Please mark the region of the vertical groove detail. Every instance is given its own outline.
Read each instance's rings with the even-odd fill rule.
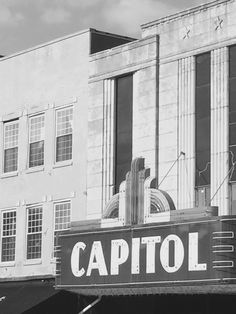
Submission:
[[[179,132],[178,136],[179,138],[178,149],[180,154],[181,151],[185,153],[185,156],[180,158],[178,162],[178,187],[179,185],[178,194],[178,209],[190,208],[194,206],[194,168],[195,159],[194,155],[195,139],[194,132],[195,125],[194,121],[195,105],[195,91],[194,87],[195,81],[195,61],[193,56],[179,60],[179,99],[178,101],[179,105],[178,128]]]
[[[102,198],[103,209],[109,200],[113,194],[114,182],[114,170],[113,172],[114,164],[114,79],[108,79],[104,81],[104,109],[103,116],[104,114],[103,127],[103,175]]]

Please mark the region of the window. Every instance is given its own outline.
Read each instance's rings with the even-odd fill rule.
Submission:
[[[45,137],[44,131],[45,121],[44,123],[45,118],[43,114],[29,118],[29,167],[33,167],[40,166],[44,164],[44,135]]]
[[[56,162],[59,162],[72,159],[72,142],[73,124],[72,126],[73,118],[73,108],[71,107],[67,107],[69,108],[64,108],[56,111]]]
[[[195,104],[195,112],[196,134],[196,170],[195,183],[196,187],[206,186],[210,185],[210,87],[210,52],[196,56],[196,69]]]
[[[15,253],[16,233],[16,211],[5,211],[7,212],[3,212],[2,221],[2,240],[1,261],[3,262],[14,261],[15,259]]]
[[[18,155],[18,140],[19,128],[19,124],[18,120],[14,120],[14,121],[4,123],[4,173],[15,171],[17,171]]]
[[[27,259],[32,259],[41,258],[42,235],[42,207],[40,206],[37,206],[33,207],[27,208],[28,212],[27,235]]]
[[[231,46],[229,49],[229,170],[231,170],[229,174],[229,181],[234,182],[236,181],[236,168],[234,164],[236,161],[236,107],[236,46]]]
[[[66,230],[70,228],[71,216],[71,203],[70,201],[67,201],[63,202],[54,204],[54,212],[55,222],[55,226],[54,231],[55,229],[54,238],[54,249],[56,246],[56,237],[59,231]]]
[[[116,194],[119,190],[120,183],[125,180],[126,174],[130,170],[132,158],[132,116],[133,94],[133,75],[127,75],[116,79],[116,113],[115,115],[116,119],[115,123],[116,129],[116,136],[115,140],[116,144],[115,149],[115,192]]]

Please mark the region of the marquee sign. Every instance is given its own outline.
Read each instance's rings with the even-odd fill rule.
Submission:
[[[57,287],[79,287],[90,288],[129,287],[144,285],[148,286],[180,283],[184,284],[217,281],[223,278],[230,279],[236,277],[235,270],[235,242],[236,222],[235,218],[223,219],[217,218],[204,221],[198,221],[175,224],[147,225],[117,228],[113,229],[99,230],[77,233],[68,233],[60,236],[59,243],[61,247],[60,260],[58,267],[60,274],[57,280]]]

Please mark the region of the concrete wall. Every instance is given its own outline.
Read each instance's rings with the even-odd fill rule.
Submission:
[[[8,57],[0,59],[0,97],[1,101],[0,110],[1,139],[3,135],[3,122],[15,118],[19,118],[20,129],[19,134],[19,161],[18,172],[13,174],[3,174],[3,153],[0,154],[0,210],[16,208],[17,212],[17,226],[16,259],[14,263],[0,263],[0,278],[13,278],[27,276],[51,275],[55,268],[55,260],[52,259],[54,222],[53,203],[59,200],[71,199],[72,215],[72,221],[82,220],[86,219],[87,149],[87,121],[88,87],[88,79],[89,35],[89,30],[73,36],[60,40]],[[72,105],[74,109],[73,152],[73,160],[68,162],[55,163],[55,110],[66,105]],[[28,168],[28,116],[38,112],[45,112],[45,160],[44,167]],[[26,207],[30,204],[43,204],[42,253],[42,258],[38,260],[26,260]],[[3,152],[3,141],[0,140],[0,151]]]
[[[190,208],[195,205],[195,128],[194,124],[195,118],[195,55],[211,50],[211,193],[212,205],[219,206],[219,215],[230,214],[228,181],[226,179],[229,167],[228,162],[228,99],[228,46],[236,43],[236,2],[232,0],[217,0],[183,12],[142,25],[142,37],[147,38],[154,35],[159,35],[159,61],[160,73],[159,114],[159,181],[164,176],[164,180],[160,187],[170,193],[178,209]],[[166,177],[167,171],[175,162],[175,165]],[[180,155],[182,150],[186,155]]]
[[[156,173],[156,142],[157,120],[157,73],[158,41],[156,35],[150,38],[134,42],[96,54],[90,57],[90,82],[89,86],[90,92],[88,129],[88,173],[87,177],[88,189],[87,218],[100,218],[105,205],[113,194],[114,180],[113,176],[114,154],[114,102],[115,98],[114,81],[116,77],[133,72],[133,150],[132,155],[133,159],[137,157],[144,157],[146,162],[146,167],[151,167],[151,173],[154,177]]]

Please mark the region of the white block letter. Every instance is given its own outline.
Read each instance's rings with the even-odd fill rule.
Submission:
[[[140,238],[133,238],[132,241],[132,256],[131,269],[131,273],[134,274],[139,274],[140,270]]]
[[[118,240],[112,240],[111,243],[111,275],[118,275],[119,273],[119,266],[124,263],[125,263],[128,258],[129,254],[129,249],[128,244],[125,240],[121,239],[116,239]]]
[[[99,275],[101,276],[105,276],[108,275],[107,268],[105,262],[102,246],[101,242],[99,241],[94,241],[92,247],[89,262],[87,271],[86,276],[90,276],[92,271],[92,270],[96,269],[99,271]]]
[[[189,233],[189,263],[188,270],[191,271],[205,271],[207,268],[207,264],[205,263],[198,263],[198,232],[193,232],[195,233]]]
[[[80,270],[80,262],[79,264],[80,258],[80,250],[82,250],[84,251],[86,247],[85,243],[81,242],[77,242],[74,246],[72,251],[71,258],[71,268],[72,272],[75,277],[82,277],[85,272],[84,268],[82,267]]]
[[[168,235],[164,240],[161,246],[160,253],[160,260],[163,267],[166,272],[171,273],[175,272],[179,270],[183,263],[184,257],[184,249],[183,244],[181,240],[178,236],[174,235]],[[170,240],[174,242],[174,265],[172,266],[169,265],[169,253],[170,247],[169,249],[169,244]]]
[[[160,243],[161,241],[161,237],[159,236],[154,236],[152,237],[143,237],[142,240],[142,244],[146,244],[146,273],[155,273],[155,247],[156,243]]]

